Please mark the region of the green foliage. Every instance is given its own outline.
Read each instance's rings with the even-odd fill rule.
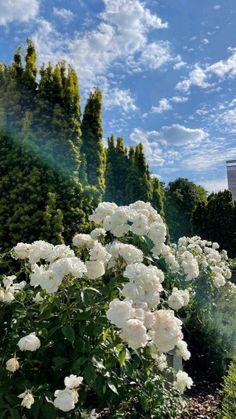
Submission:
[[[100,89],[95,89],[94,92],[91,92],[87,101],[84,112],[81,126],[82,134],[82,152],[85,157],[86,163],[87,177],[88,183],[95,186],[103,193],[105,186],[104,180],[105,162],[105,152],[103,144],[102,114],[102,95]]]
[[[89,196],[80,183],[80,167],[84,166],[80,151],[81,145],[80,112],[80,98],[77,74],[70,66],[68,70],[63,62],[58,64],[54,67],[50,64],[41,68],[39,77],[37,79],[36,52],[33,41],[29,40],[25,60],[25,65],[22,64],[21,49],[17,49],[12,65],[8,66],[0,65],[0,221],[3,227],[0,233],[0,239],[1,247],[8,248],[22,240],[31,242],[39,238],[61,243],[70,239],[74,232],[78,230],[78,225],[85,226],[87,222],[87,215],[99,197],[95,194]]]
[[[228,360],[235,353],[236,347],[236,336],[235,332],[236,324],[235,320],[236,300],[236,292],[230,283],[225,286],[218,289],[211,285],[206,275],[197,279],[194,289],[194,301],[185,309],[184,322],[184,332],[191,354],[191,358],[186,368],[189,373],[195,378],[201,379],[203,375],[213,382],[221,382],[227,367]]]
[[[193,222],[197,233],[209,240],[216,241],[220,244],[220,246],[228,251],[230,257],[235,257],[236,253],[236,208],[235,201],[233,201],[231,193],[227,190],[224,191],[210,194],[205,203],[199,203],[193,213]]]
[[[192,215],[197,205],[205,202],[207,198],[207,194],[205,190],[200,186],[195,184],[194,183],[183,178],[179,178],[174,181],[170,182],[166,190],[165,212],[167,224],[168,224],[170,233],[171,239],[175,241],[182,236],[191,236],[193,232]]]
[[[224,380],[224,397],[222,407],[222,419],[234,419],[236,416],[236,357],[234,357],[230,364],[228,372]]]

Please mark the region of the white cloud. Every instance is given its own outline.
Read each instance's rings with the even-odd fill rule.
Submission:
[[[203,38],[202,41],[202,43],[206,45],[209,44],[209,40],[207,38]]]
[[[222,79],[227,76],[232,77],[236,77],[236,48],[233,49],[230,49],[231,53],[228,59],[224,60],[220,60],[210,65],[206,65],[203,69],[197,63],[193,70],[189,74],[188,78],[183,80],[176,85],[176,88],[185,92],[187,92],[190,90],[191,86],[195,85],[202,88],[207,88],[211,86],[207,80],[213,75],[217,76]]]
[[[222,191],[226,189],[228,189],[227,180],[226,178],[222,179],[223,178],[218,178],[214,179],[198,181],[198,183],[204,187],[208,192],[217,192]]]
[[[172,109],[172,107],[168,99],[166,98],[162,98],[159,102],[158,106],[153,106],[151,109],[151,113],[162,113],[171,109]]]
[[[216,5],[213,6],[213,9],[216,10],[220,10],[221,9],[221,5],[216,4]]]
[[[208,137],[208,135],[204,130],[197,128],[199,129],[188,128],[182,125],[178,124],[174,124],[170,126],[163,126],[160,131],[159,134],[159,139],[170,145],[174,145],[178,146],[185,145],[193,145],[191,144],[197,145]]]
[[[170,50],[170,45],[168,41],[160,41],[159,43],[153,42],[149,44],[143,49],[139,62],[140,63],[152,70],[156,70],[162,66],[163,65],[172,60],[172,58]]]
[[[138,128],[135,128],[131,134],[130,136],[131,142],[132,140],[135,144],[142,143],[147,160],[150,166],[161,166],[165,163],[165,158],[159,144],[158,145],[157,138],[159,137],[159,133],[156,131],[144,131]]]
[[[183,103],[187,101],[188,101],[188,97],[182,96],[173,96],[170,100],[174,102],[175,103]]]
[[[104,11],[99,15],[100,21],[95,29],[86,32],[82,34],[78,32],[71,36],[63,34],[63,36],[49,23],[41,19],[39,22],[39,26],[33,37],[36,43],[40,60],[56,62],[59,59],[64,59],[69,62],[78,72],[83,88],[90,88],[99,83],[99,77],[106,75],[113,65],[120,63],[125,72],[130,67],[131,71],[140,71],[143,67],[155,70],[168,61],[172,60],[169,43],[167,41],[153,42],[149,42],[149,31],[166,28],[168,23],[162,21],[157,15],[152,13],[140,0],[103,0],[105,7]]]
[[[0,26],[2,25],[4,26],[14,21],[22,22],[26,22],[34,18],[38,15],[39,9],[39,0],[0,0]]]
[[[53,9],[53,14],[58,17],[65,21],[67,23],[68,23],[73,19],[74,15],[72,11],[68,9],[63,8],[59,8],[55,7]]]
[[[182,81],[177,84],[176,88],[183,91],[188,92],[191,86],[194,85],[204,88],[206,88],[210,86],[208,82],[206,81],[207,79],[207,75],[205,71],[197,64],[196,64],[194,68],[189,74],[189,78]]]
[[[221,60],[207,67],[206,71],[214,74],[221,78],[226,77],[224,76],[228,75],[232,77],[236,76],[236,49],[232,49],[232,53],[230,56],[227,60]]]
[[[135,111],[137,108],[135,104],[135,100],[131,95],[129,90],[124,90],[116,88],[112,89],[109,89],[104,95],[104,104],[105,108],[109,110],[110,109],[116,107],[122,108],[125,112],[131,111]]]

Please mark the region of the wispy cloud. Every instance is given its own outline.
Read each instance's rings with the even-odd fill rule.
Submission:
[[[166,98],[162,98],[159,102],[158,106],[153,106],[151,109],[151,113],[162,113],[171,109],[172,109],[172,107],[169,100]]]
[[[74,15],[72,11],[68,9],[64,8],[59,8],[55,7],[54,6],[53,11],[54,16],[55,16],[61,19],[66,23],[68,23],[73,19]]]
[[[179,90],[186,92],[188,92],[193,85],[206,89],[212,85],[208,82],[213,75],[219,77],[217,78],[223,79],[226,77],[236,77],[236,48],[228,50],[232,53],[226,60],[220,60],[210,65],[206,65],[202,67],[198,64],[195,65],[193,70],[189,74],[187,78],[179,82],[176,87],[178,91]]]
[[[10,0],[0,0],[0,25],[4,26],[10,23],[15,21],[22,22],[26,22],[34,18],[38,15],[39,9],[39,0],[16,0],[18,1]]]

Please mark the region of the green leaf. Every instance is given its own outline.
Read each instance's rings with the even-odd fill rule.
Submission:
[[[109,382],[108,381],[108,386],[112,391],[113,392],[118,395],[118,391],[116,387],[113,383]]]
[[[69,325],[67,325],[63,327],[62,330],[63,335],[65,336],[67,340],[69,340],[72,344],[73,346],[75,338],[75,334],[74,329]]]
[[[123,350],[119,353],[118,358],[120,365],[123,365],[125,363],[126,357],[126,349]]]
[[[72,372],[79,373],[82,365],[83,365],[87,362],[88,358],[83,356],[82,356],[76,360],[73,364],[72,368]]]

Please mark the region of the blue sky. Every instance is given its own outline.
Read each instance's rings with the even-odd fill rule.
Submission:
[[[27,37],[33,38],[37,46],[39,63],[66,59],[77,71],[79,76],[83,105],[90,89],[97,85],[103,90],[104,102],[104,137],[111,135],[123,135],[126,145],[133,145],[142,141],[152,173],[167,182],[180,176],[188,178],[206,187],[209,191],[223,189],[227,186],[225,160],[236,158],[236,0],[33,0],[0,0],[0,61],[9,62],[17,46],[23,45]]]

